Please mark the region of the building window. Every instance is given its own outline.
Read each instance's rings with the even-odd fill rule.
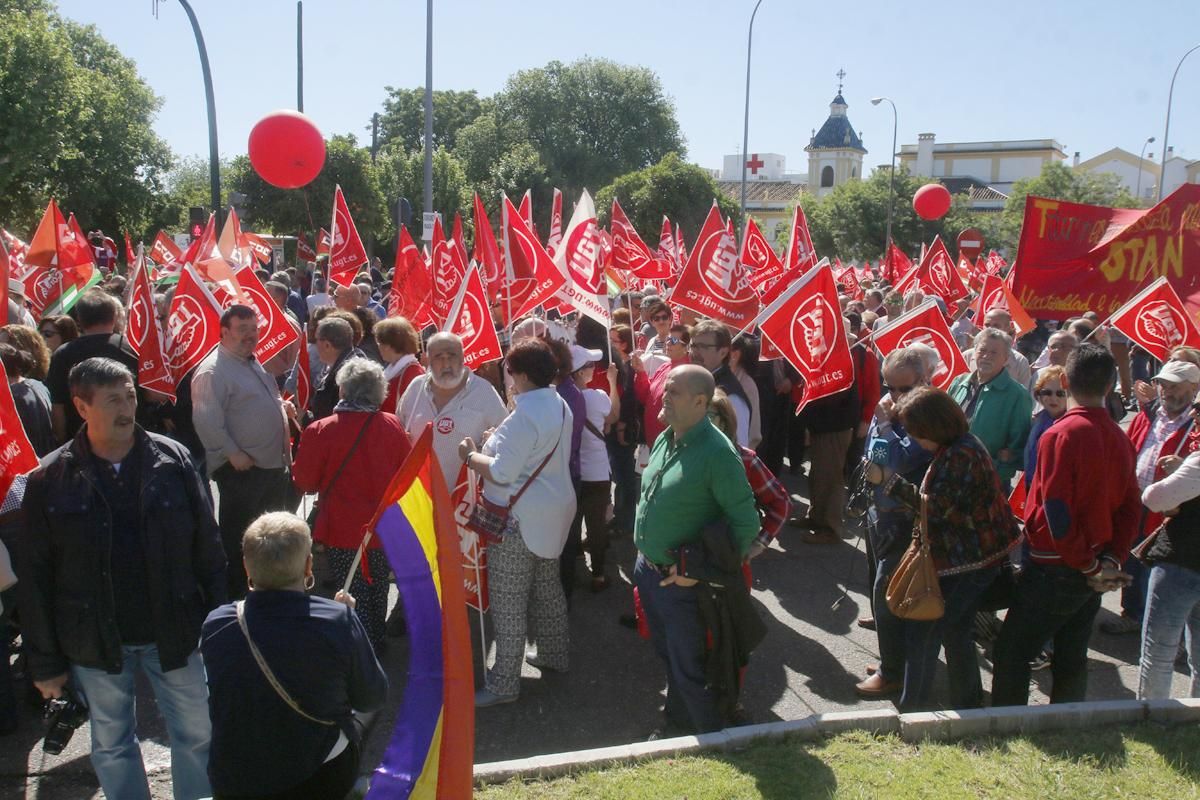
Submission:
[[[825,166],[821,171],[820,188],[826,188],[834,186],[834,171],[832,166]]]
[[[852,166],[851,175],[852,179],[857,177],[857,168]]]

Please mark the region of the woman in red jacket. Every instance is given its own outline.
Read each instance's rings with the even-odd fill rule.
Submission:
[[[318,493],[316,516],[313,526],[313,541],[326,548],[338,589],[344,584],[363,536],[393,475],[410,451],[410,442],[398,418],[379,409],[387,390],[381,366],[362,357],[347,361],[336,374],[341,397],[332,414],[309,425],[302,436],[293,469],[293,482],[299,491]],[[377,654],[384,648],[389,565],[377,537],[372,537],[365,557],[371,577],[369,584],[359,572],[349,590],[357,599],[357,610]]]
[[[383,374],[387,387],[386,397],[380,407],[381,411],[394,414],[399,400],[410,383],[425,372],[417,358],[421,338],[411,323],[403,317],[389,317],[376,324],[372,330],[381,356],[386,365]]]

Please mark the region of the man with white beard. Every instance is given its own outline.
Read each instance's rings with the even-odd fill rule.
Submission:
[[[427,423],[433,422],[433,445],[450,491],[456,487],[462,462],[458,454],[458,444],[467,436],[481,445],[487,432],[499,425],[507,415],[507,411],[497,392],[488,381],[472,373],[464,364],[462,341],[456,334],[442,332],[432,335],[426,346],[428,361],[426,374],[415,379],[400,398],[396,414],[412,440],[416,441]]]

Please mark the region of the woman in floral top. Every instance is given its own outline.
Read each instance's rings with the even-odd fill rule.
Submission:
[[[969,424],[960,407],[943,391],[922,386],[904,397],[899,406],[899,418],[912,439],[935,454],[920,488],[876,464],[867,469],[867,480],[882,484],[887,493],[919,514],[922,494],[926,498],[927,536],[945,605],[945,614],[940,620],[925,622],[905,620],[906,664],[900,708],[905,711],[930,709],[933,680],[941,647],[946,649],[951,705],[955,708],[973,708],[982,706],[982,685],[972,633],[973,621],[980,599],[995,578],[1006,555],[1020,540],[1020,531],[1000,485],[999,476],[985,446],[969,432]]]

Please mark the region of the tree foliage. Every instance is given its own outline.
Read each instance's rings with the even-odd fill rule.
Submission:
[[[735,226],[740,226],[740,206],[722,193],[708,171],[695,165],[685,163],[677,153],[671,153],[653,166],[620,176],[596,194],[596,205],[601,224],[608,225],[613,197],[617,198],[632,224],[649,246],[657,247],[661,231],[662,217],[665,213],[673,222],[682,226],[690,246],[692,238],[697,236],[714,200],[718,202],[722,216],[734,218]]]
[[[424,157],[421,150],[406,153],[398,146],[379,154],[377,169],[381,189],[390,202],[400,197],[408,198],[413,207],[413,221],[407,226],[414,239],[420,239],[422,232]],[[455,212],[462,211],[469,222],[471,197],[464,170],[458,159],[445,148],[439,147],[433,155],[433,211],[440,213],[447,224],[452,220]],[[389,236],[396,231],[394,226],[389,226]]]
[[[421,149],[424,135],[424,88],[398,89],[389,86],[380,119],[379,143],[381,148],[386,145],[397,146],[408,152]],[[441,90],[433,92],[434,127],[433,134],[435,147],[455,148],[458,132],[471,123],[490,106],[490,101],[481,99],[475,90],[466,91]]]
[[[0,221],[26,236],[32,229],[51,196],[65,209],[74,212],[84,228],[100,227],[112,234],[124,228],[143,230],[157,210],[165,172],[171,164],[171,152],[150,126],[161,101],[139,77],[134,63],[99,35],[94,26],[79,25],[58,15],[50,4],[39,0],[4,0],[0,5],[0,155]]]

